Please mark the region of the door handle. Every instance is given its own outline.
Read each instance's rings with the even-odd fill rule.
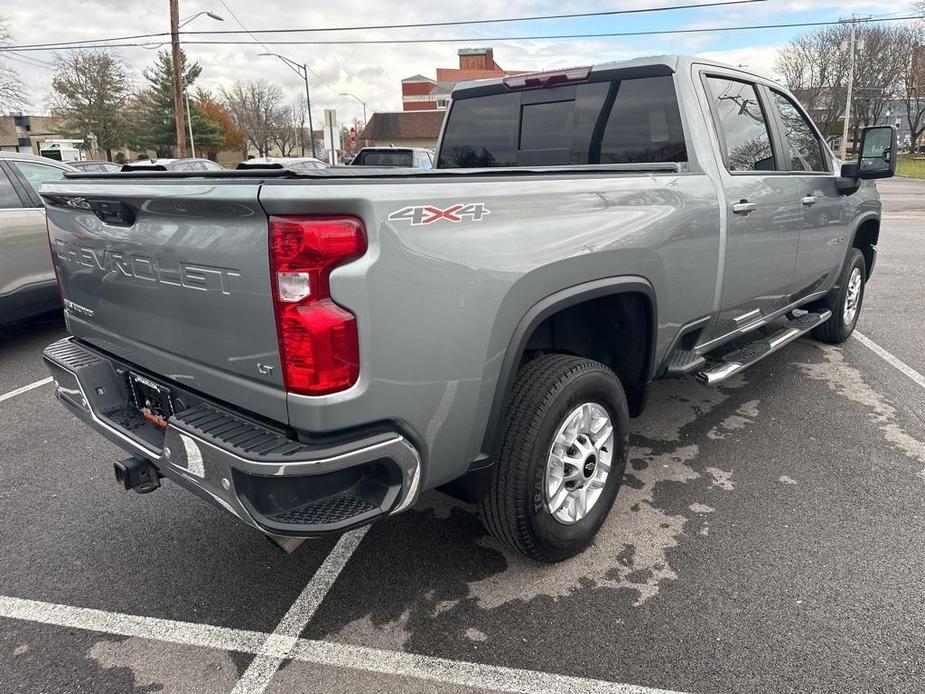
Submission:
[[[804,197],[803,197],[801,201],[803,205],[807,206],[811,206],[817,202],[817,197],[813,195],[809,195]]]
[[[748,202],[747,200],[741,200],[741,201],[732,205],[732,209],[733,213],[738,214],[747,214],[753,211],[757,208],[756,204],[752,202]]]

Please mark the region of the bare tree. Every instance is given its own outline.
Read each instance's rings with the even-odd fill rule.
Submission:
[[[794,39],[779,53],[776,66],[790,88],[806,107],[824,135],[834,137],[841,133],[845,110],[851,27],[847,23],[806,32]],[[860,129],[879,121],[897,97],[903,93],[903,83],[909,71],[913,39],[906,33],[912,31],[911,25],[890,25],[862,24],[856,27],[857,37],[851,120],[853,140],[856,140]]]
[[[299,149],[304,157],[305,153],[305,122],[307,117],[303,102],[298,102],[292,105],[282,107],[277,111],[276,124],[271,140],[282,156],[294,156]]]
[[[28,106],[24,85],[20,79],[17,71],[5,61],[0,53],[0,112],[21,111]],[[0,47],[7,47],[12,45],[12,39],[9,32],[6,19],[0,17]]]
[[[908,45],[902,39],[903,25],[868,25],[858,29],[860,45],[856,55],[855,80],[855,92],[852,104],[852,141],[857,142],[860,130],[864,127],[875,124],[880,120],[902,89],[902,76],[911,57]]]
[[[925,26],[920,22],[904,26],[897,36],[897,40],[902,46],[902,51],[906,58],[900,76],[898,94],[910,132],[910,141],[914,148],[925,131],[925,45]],[[925,1],[917,5],[918,9],[925,11]]]
[[[254,147],[261,157],[268,156],[278,121],[283,96],[281,90],[277,85],[261,79],[246,81],[237,81],[229,88],[220,90],[223,103],[229,112],[237,128],[244,132],[248,144]]]
[[[805,33],[792,40],[778,55],[776,67],[788,86],[808,110],[825,136],[837,135],[844,105],[847,77],[847,44],[849,28],[845,26],[833,26]]]

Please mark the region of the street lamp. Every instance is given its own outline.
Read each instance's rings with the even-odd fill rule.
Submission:
[[[200,15],[205,14],[219,21],[223,21],[222,17],[214,13],[204,11],[190,17],[180,23],[179,16],[178,0],[169,0],[171,36],[172,82],[175,113],[175,126],[177,145],[177,158],[183,158],[186,154],[186,138],[183,125],[184,117],[184,110],[183,97],[184,87],[181,74],[181,56],[179,34],[179,28],[192,21]]]
[[[272,56],[281,60],[298,74],[303,77],[305,86],[306,98],[306,102],[308,113],[310,136],[311,149],[313,158],[317,158],[312,118],[307,65],[298,63],[280,54],[271,52],[261,53],[258,56]]]
[[[362,104],[364,116],[363,119],[364,126],[366,125],[367,119],[367,106],[366,102],[361,99],[357,96],[351,93],[340,93],[339,95],[353,98]]]
[[[189,133],[190,139],[191,157],[196,158],[195,142],[194,139],[191,118],[191,113],[188,84],[184,89],[186,104],[186,111]]]
[[[205,15],[217,21],[224,21],[223,17],[213,12],[209,11],[202,11],[184,20],[179,23],[178,28],[184,26],[200,16]]]

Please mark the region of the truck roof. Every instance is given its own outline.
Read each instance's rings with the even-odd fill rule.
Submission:
[[[704,64],[754,75],[769,80],[768,76],[718,61],[687,55],[666,54],[666,55],[645,56],[619,61],[614,61],[591,65],[590,77],[613,71],[627,72],[634,76],[649,76],[661,74],[665,75],[683,71],[692,64]],[[505,77],[459,82],[453,90],[451,98],[463,98],[496,92],[504,88]]]

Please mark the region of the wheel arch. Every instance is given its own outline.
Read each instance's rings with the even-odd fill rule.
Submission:
[[[877,248],[881,222],[880,216],[875,213],[870,213],[859,220],[853,231],[849,248],[857,248],[864,256],[867,268],[867,278],[871,276],[876,262]]]
[[[481,448],[482,454],[479,459],[489,459],[494,450],[503,414],[510,400],[517,371],[537,330],[557,314],[593,301],[621,296],[634,296],[644,308],[646,319],[645,334],[646,344],[644,349],[642,368],[637,378],[638,388],[626,389],[632,415],[638,414],[644,406],[648,382],[653,378],[657,325],[657,304],[654,288],[648,280],[639,276],[619,276],[591,281],[563,289],[548,296],[533,305],[523,316],[515,327],[503,359]]]

